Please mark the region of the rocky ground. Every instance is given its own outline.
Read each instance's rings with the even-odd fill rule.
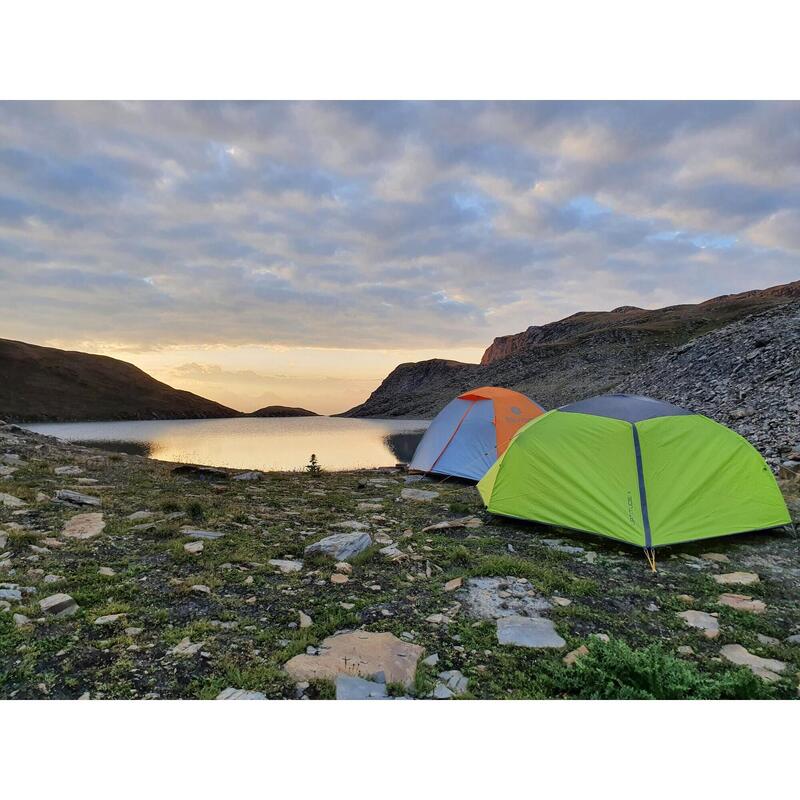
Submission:
[[[775,471],[800,472],[800,301],[788,304],[744,319],[695,339],[669,352],[621,383],[616,390],[645,395],[670,402],[710,417],[732,428],[750,441],[765,457]]]
[[[395,470],[309,474],[196,469],[79,447],[0,424],[0,698],[345,698],[608,698],[617,697],[796,698],[800,665],[800,542],[786,530],[732,537],[659,551],[659,572],[651,573],[641,552],[612,541],[488,516],[473,485],[424,479]],[[796,478],[781,482],[796,520],[800,511]]]

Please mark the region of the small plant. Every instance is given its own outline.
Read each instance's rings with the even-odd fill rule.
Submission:
[[[322,469],[318,462],[316,454],[312,453],[309,462],[305,468],[308,473],[315,476],[321,473]]]
[[[191,519],[196,522],[197,522],[205,518],[205,511],[203,505],[197,501],[192,501],[186,505],[186,512]]]

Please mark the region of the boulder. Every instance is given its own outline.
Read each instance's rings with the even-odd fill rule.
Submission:
[[[368,533],[360,532],[337,534],[326,537],[306,547],[304,552],[306,557],[322,554],[336,561],[348,561],[371,546],[373,541]]]
[[[319,679],[335,681],[338,674],[348,674],[369,678],[382,671],[387,683],[400,683],[408,687],[413,683],[416,671],[417,663],[423,652],[423,647],[406,642],[387,632],[356,631],[328,637],[319,645],[319,655],[301,654],[289,660],[284,668],[297,681]]]
[[[506,616],[497,620],[497,637],[499,644],[533,648],[563,648],[566,644],[565,640],[556,632],[552,621],[539,617]]]
[[[62,535],[68,538],[83,540],[92,538],[102,533],[105,527],[105,521],[101,512],[90,512],[92,513],[79,514],[74,516],[67,521],[62,531]]]

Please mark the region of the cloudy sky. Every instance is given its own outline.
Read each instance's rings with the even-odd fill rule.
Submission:
[[[338,412],[362,401],[396,363],[438,356],[475,361],[492,338],[584,310],[629,304],[656,307],[800,279],[800,103],[296,103],[0,103],[0,337],[112,355],[134,362],[160,379],[247,411],[269,403],[299,404],[324,412]]]

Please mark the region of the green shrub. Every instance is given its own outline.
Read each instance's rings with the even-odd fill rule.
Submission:
[[[744,668],[721,669],[712,673],[702,672],[695,663],[680,659],[663,650],[660,644],[634,650],[622,641],[613,640],[608,643],[598,641],[590,644],[589,653],[581,658],[571,668],[564,667],[557,679],[559,689],[571,697],[582,699],[766,699],[773,696],[770,690],[760,679]]]

